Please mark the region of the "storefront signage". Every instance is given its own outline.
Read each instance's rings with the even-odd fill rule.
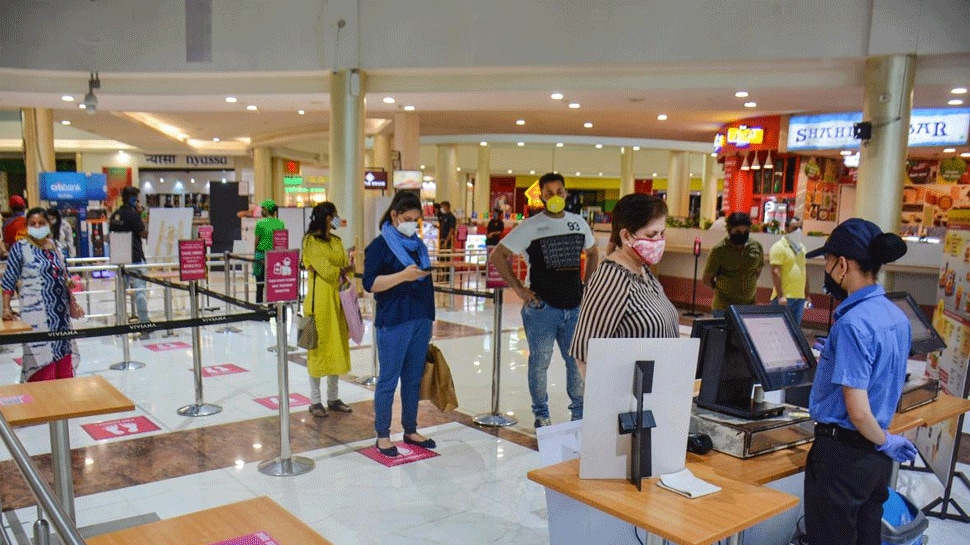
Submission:
[[[152,166],[177,166],[206,167],[222,167],[226,168],[234,166],[228,156],[204,156],[190,155],[182,156],[174,154],[146,154],[144,157],[145,162]]]
[[[545,206],[541,198],[541,191],[538,180],[525,190],[524,194],[528,201],[528,206],[532,208],[541,208]]]
[[[787,147],[789,151],[857,148],[860,142],[852,136],[854,125],[863,121],[862,112],[851,112],[808,116],[791,116],[789,123]],[[963,145],[967,143],[970,130],[970,109],[916,109],[911,112],[908,147]]]
[[[764,129],[761,127],[749,127],[744,124],[736,128],[732,127],[728,129],[727,134],[726,141],[739,148],[743,148],[753,144],[762,144],[764,137]]]
[[[283,179],[284,186],[297,186],[302,185],[304,180],[301,176],[284,176]]]
[[[364,189],[378,189],[382,190],[387,189],[388,179],[387,172],[382,170],[366,170],[364,176]]]
[[[42,172],[39,177],[40,191],[40,196],[42,200],[62,202],[69,201],[105,200],[107,196],[107,176],[101,173],[89,174],[74,172]]]

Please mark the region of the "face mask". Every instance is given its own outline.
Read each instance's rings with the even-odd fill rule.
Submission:
[[[335,216],[331,219],[330,223],[331,229],[338,229],[341,225],[341,218]]]
[[[397,225],[396,228],[400,233],[407,237],[411,237],[415,235],[417,230],[417,221],[411,221],[409,222],[402,222]]]
[[[732,244],[737,246],[741,246],[747,243],[749,239],[749,232],[745,232],[741,233],[734,233],[729,235],[729,239]]]
[[[791,232],[786,235],[787,239],[794,244],[799,245],[802,243],[802,231],[800,228]]]
[[[133,197],[129,199],[129,205],[133,207],[135,207],[137,204],[137,198]]]
[[[831,271],[825,271],[823,283],[823,291],[837,300],[842,301],[848,298],[848,292],[841,285],[841,283],[835,281],[835,279],[831,276],[831,272],[834,271],[835,266],[834,264]]]
[[[650,265],[656,265],[662,257],[665,247],[665,239],[635,238],[629,245],[639,256],[643,263]]]
[[[41,227],[28,227],[28,233],[30,237],[36,240],[42,240],[48,237],[50,233],[50,226],[43,226]]]
[[[547,211],[553,214],[557,214],[562,213],[565,208],[566,203],[564,198],[557,195],[550,198],[545,202],[545,206]]]

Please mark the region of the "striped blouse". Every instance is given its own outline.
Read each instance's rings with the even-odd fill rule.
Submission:
[[[643,276],[633,273],[615,261],[605,260],[594,272],[586,287],[569,354],[580,361],[587,361],[588,341],[593,338],[673,338],[679,336],[679,313],[665,294],[661,285],[645,265]]]

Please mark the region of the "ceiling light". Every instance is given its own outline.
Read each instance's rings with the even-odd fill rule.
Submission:
[[[78,106],[81,109],[86,109],[86,105],[82,102],[83,103],[79,103]]]
[[[753,101],[749,101],[744,103],[744,107],[751,108],[753,108],[757,106],[757,103]]]
[[[963,158],[970,158],[970,152],[964,152],[959,155]]]
[[[652,177],[657,177],[658,175],[658,173],[657,172],[653,172],[652,175]]]
[[[259,108],[255,105],[254,105],[250,104],[252,105],[247,105],[247,110],[251,111],[255,111]]]
[[[188,135],[184,133],[178,133],[177,136],[178,139],[183,140],[188,138]]]
[[[751,170],[760,170],[761,166],[758,159],[758,155],[755,151],[753,160],[750,167]]]
[[[603,172],[599,172],[598,175],[598,176],[602,177],[604,175]]]
[[[841,152],[840,150],[840,155],[844,156],[848,156],[853,154],[853,152],[848,150],[842,150]]]
[[[668,116],[665,114],[660,114],[657,116],[657,120],[664,121],[668,119]]]
[[[942,150],[944,154],[945,153],[953,153],[957,150],[954,148],[946,148]]]
[[[514,172],[512,171],[514,170],[511,169],[507,170],[508,175],[509,174],[511,174]]]
[[[530,170],[529,173],[534,175],[535,174],[535,170]]]
[[[963,100],[959,99],[952,99],[948,101],[948,104],[951,105],[956,106],[964,104]]]
[[[968,90],[966,87],[957,87],[950,90],[951,94],[967,94]]]
[[[550,95],[550,99],[557,100],[561,100],[565,97],[564,96],[561,92],[555,92]]]
[[[215,137],[211,140],[213,140],[213,142],[219,142],[221,138]]]
[[[521,142],[517,142],[517,146],[520,147],[524,147],[525,143],[520,141]]]
[[[461,167],[456,167],[456,171],[459,172],[461,172]]]
[[[765,169],[773,169],[773,162],[771,158],[770,149],[767,156],[767,157],[763,165],[764,170]]]
[[[484,141],[481,141],[480,144],[480,146],[484,146],[483,147],[488,145],[488,142]]]
[[[571,109],[578,109],[581,107],[580,103],[572,102],[568,104],[568,107]]]
[[[421,171],[422,169],[423,171],[426,167],[426,165],[422,164],[420,166]]]
[[[557,148],[562,148],[564,145],[565,144],[561,142],[559,142],[555,144]]]
[[[713,152],[709,155],[712,157],[717,157],[718,154],[715,152]]]
[[[417,108],[415,106],[411,105],[405,105],[403,108],[404,111],[413,111]]]
[[[746,154],[739,170],[746,171],[750,170],[750,166],[748,160],[747,154]]]
[[[97,71],[90,74],[88,93],[84,97],[82,104],[84,108],[89,115],[93,115],[96,111],[98,104],[98,100],[94,93],[94,89],[100,89],[100,82]]]
[[[596,144],[595,147],[597,149],[602,149],[603,147],[603,145],[601,144]]]
[[[225,102],[230,103],[237,103],[238,101],[238,99],[236,97],[232,96],[228,96],[226,97],[225,98]]]
[[[525,120],[521,119],[517,119],[519,120],[516,120],[515,124],[521,126],[525,124]]]
[[[639,151],[641,149],[640,146],[633,146],[632,149],[634,151]]]
[[[190,182],[194,184],[195,182],[196,184],[196,180],[193,177],[192,179],[191,177]]]
[[[305,115],[305,110],[299,109],[301,110],[297,110],[298,115]]]
[[[749,96],[749,93],[746,91],[740,90],[736,92],[734,96],[738,98],[745,98]]]
[[[466,186],[470,188],[472,188],[474,187],[474,183],[470,181],[468,181],[467,183],[466,181]]]
[[[61,123],[63,125],[68,126],[66,125],[71,125],[71,121],[67,120],[62,120]]]
[[[583,128],[591,128],[593,127],[593,123],[591,122],[585,122],[583,126],[585,127]]]
[[[386,104],[394,104],[396,101],[393,97],[387,96],[382,99],[382,101]]]
[[[68,102],[72,102],[75,100],[73,96],[69,95],[63,95],[61,98],[62,101]]]
[[[159,181],[160,183],[164,183],[164,178],[160,178]]]
[[[581,174],[581,172],[580,171],[576,171],[575,174],[576,176],[580,176]]]

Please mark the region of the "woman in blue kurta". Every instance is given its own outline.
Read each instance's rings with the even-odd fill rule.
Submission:
[[[10,320],[15,317],[11,307],[11,300],[15,291],[19,291],[20,317],[36,331],[62,331],[71,329],[67,267],[63,256],[50,237],[50,223],[46,211],[41,208],[34,208],[26,215],[28,236],[15,243],[10,249],[6,268],[0,282],[3,292],[3,320]],[[32,342],[23,344],[22,382],[74,377],[74,367],[78,361],[76,343],[68,339],[46,342]]]
[[[376,301],[375,330],[380,369],[375,395],[375,426],[378,450],[385,456],[396,456],[399,452],[390,439],[390,424],[395,390],[399,380],[401,385],[401,419],[404,430],[404,442],[426,448],[435,448],[435,441],[417,433],[417,416],[419,392],[435,315],[433,288],[429,272],[430,262],[427,249],[417,232],[417,223],[422,214],[421,203],[415,193],[397,192],[381,220],[381,234],[366,247],[363,283],[365,290],[373,293]]]

